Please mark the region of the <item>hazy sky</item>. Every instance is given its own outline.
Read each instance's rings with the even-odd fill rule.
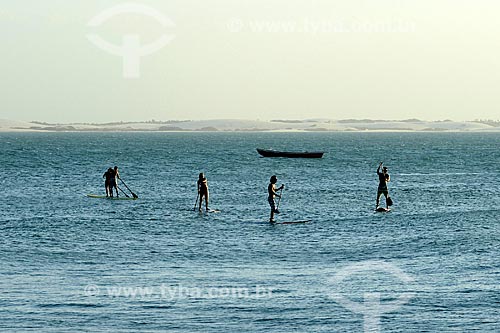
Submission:
[[[495,0],[366,0],[216,0],[138,1],[134,2],[94,0],[0,0],[1,81],[0,118],[54,122],[103,122],[123,120],[145,120],[239,118],[243,119],[312,118],[442,119],[469,120],[480,118],[500,119],[500,2]],[[111,44],[129,46],[113,55],[95,44],[95,36]],[[150,55],[140,56],[135,45],[161,41],[170,41],[152,48]]]

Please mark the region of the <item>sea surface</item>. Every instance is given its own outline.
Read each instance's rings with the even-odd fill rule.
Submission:
[[[500,332],[500,134],[476,133],[0,133],[0,332],[342,332]],[[117,164],[123,180],[140,199],[133,201],[88,198],[86,194],[104,194],[103,172]],[[308,224],[270,225],[266,188],[273,173],[285,187],[277,221],[312,220]],[[391,213],[374,213],[378,179],[376,172],[379,161],[384,161],[392,177],[388,187],[394,203]],[[261,158],[254,149],[258,147],[288,150],[326,151],[323,159],[283,159]],[[197,199],[196,182],[200,172],[207,174],[211,207],[221,212],[201,213],[192,210]]]

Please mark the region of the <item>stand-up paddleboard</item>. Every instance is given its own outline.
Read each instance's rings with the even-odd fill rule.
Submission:
[[[391,209],[389,208],[380,207],[376,209],[375,212],[381,212],[386,213],[391,211]]]
[[[137,198],[131,197],[115,197],[117,196],[112,197],[108,197],[104,195],[89,194],[85,195],[90,198],[102,199],[113,200],[137,200]]]
[[[292,221],[276,222],[269,222],[272,224],[302,224],[311,222],[311,220],[302,220],[298,221]]]
[[[200,211],[201,210],[196,210],[200,213],[219,213],[222,211],[215,209],[211,209],[207,211],[208,210],[203,209]]]

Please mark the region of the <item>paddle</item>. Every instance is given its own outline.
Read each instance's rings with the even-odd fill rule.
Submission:
[[[129,198],[129,194],[128,196],[127,193],[124,192],[121,188],[117,186],[118,189],[128,198]]]
[[[199,194],[198,192],[197,196],[194,206],[193,211],[197,210],[196,209],[196,206],[198,202]]]
[[[284,184],[282,184],[282,188],[280,190],[280,198],[279,196],[277,205],[276,210],[276,211],[279,215],[279,207],[281,200],[283,194]]]
[[[120,180],[123,184],[130,192],[134,198],[135,199],[136,199],[139,197],[131,190],[130,189],[126,184],[121,178],[119,178]]]

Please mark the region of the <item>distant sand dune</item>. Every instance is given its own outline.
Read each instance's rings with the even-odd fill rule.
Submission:
[[[472,132],[485,131],[500,132],[500,127],[497,122],[484,123],[476,122],[463,122],[441,121],[430,122],[415,119],[401,121],[375,120],[330,120],[326,119],[298,120],[277,120],[269,121],[226,119],[188,121],[119,122],[102,124],[85,124],[81,123],[63,124],[52,124],[36,122],[28,122],[0,119],[0,131],[4,132],[19,131],[96,131],[104,132],[109,131],[121,132],[128,131],[208,131],[212,132],[219,131],[267,131],[294,132],[301,131],[314,132],[337,131],[419,131],[445,132],[447,131]]]

